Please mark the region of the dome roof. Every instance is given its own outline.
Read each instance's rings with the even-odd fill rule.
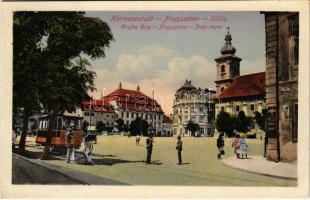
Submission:
[[[191,80],[185,80],[185,82],[181,88],[180,88],[176,91],[176,95],[174,95],[178,98],[182,98],[186,95],[184,94],[187,94],[197,89],[191,84]]]
[[[228,27],[228,29],[227,33],[225,37],[225,41],[226,41],[224,46],[221,49],[221,54],[223,55],[227,54],[231,54],[234,55],[236,51],[236,50],[231,44],[231,42],[232,38]]]

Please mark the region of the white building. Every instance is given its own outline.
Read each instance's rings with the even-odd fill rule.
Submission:
[[[162,136],[172,136],[173,134],[173,122],[171,118],[165,115],[164,116],[162,128],[163,132],[162,130]]]
[[[194,123],[199,124],[200,130],[196,132],[193,136],[213,136],[214,132],[214,97],[215,91],[209,89],[205,89],[197,88],[192,85],[190,80],[186,80],[183,86],[176,91],[174,103],[173,108],[173,133],[176,135],[191,136],[190,132],[186,130],[186,126],[189,120],[193,121]]]

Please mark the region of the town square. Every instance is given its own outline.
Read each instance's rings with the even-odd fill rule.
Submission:
[[[243,187],[261,186],[268,187],[298,187],[297,169],[299,137],[299,17],[299,12],[217,11],[170,11],[95,11],[77,12],[73,11],[49,12],[15,11],[13,17],[13,84],[12,135],[12,185],[19,185],[99,185],[170,186],[220,186]]]

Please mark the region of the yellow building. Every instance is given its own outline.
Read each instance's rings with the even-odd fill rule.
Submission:
[[[221,110],[229,113],[232,115],[238,115],[239,111],[243,111],[247,117],[255,117],[255,112],[257,111],[261,113],[264,108],[265,110],[265,72],[261,72],[257,73],[240,76],[235,77],[231,85],[224,90],[219,94],[217,98],[217,102],[215,108],[215,115],[217,116]]]
[[[228,28],[228,31],[225,37],[225,45],[221,49],[221,56],[215,59],[217,68],[216,92],[216,96],[217,100],[215,107],[215,116],[216,118],[220,111],[224,111],[232,115],[238,115],[239,111],[243,111],[247,117],[255,117],[255,112],[257,111],[261,113],[264,108],[265,110],[265,72],[254,73],[240,76],[240,62],[242,59],[236,56],[236,48],[233,47],[231,42],[232,38]]]

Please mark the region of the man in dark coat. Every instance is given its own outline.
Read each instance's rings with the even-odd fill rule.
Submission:
[[[178,136],[177,139],[178,139],[177,143],[176,148],[178,152],[178,165],[182,165],[182,154],[181,156],[182,149],[182,145],[181,136]]]
[[[221,155],[224,155],[224,142],[223,135],[224,134],[220,133],[218,138],[217,139],[218,156],[218,159],[221,159]]]
[[[146,164],[151,164],[151,157],[153,146],[153,136],[151,133],[147,139],[146,138],[146,143],[147,155]]]

